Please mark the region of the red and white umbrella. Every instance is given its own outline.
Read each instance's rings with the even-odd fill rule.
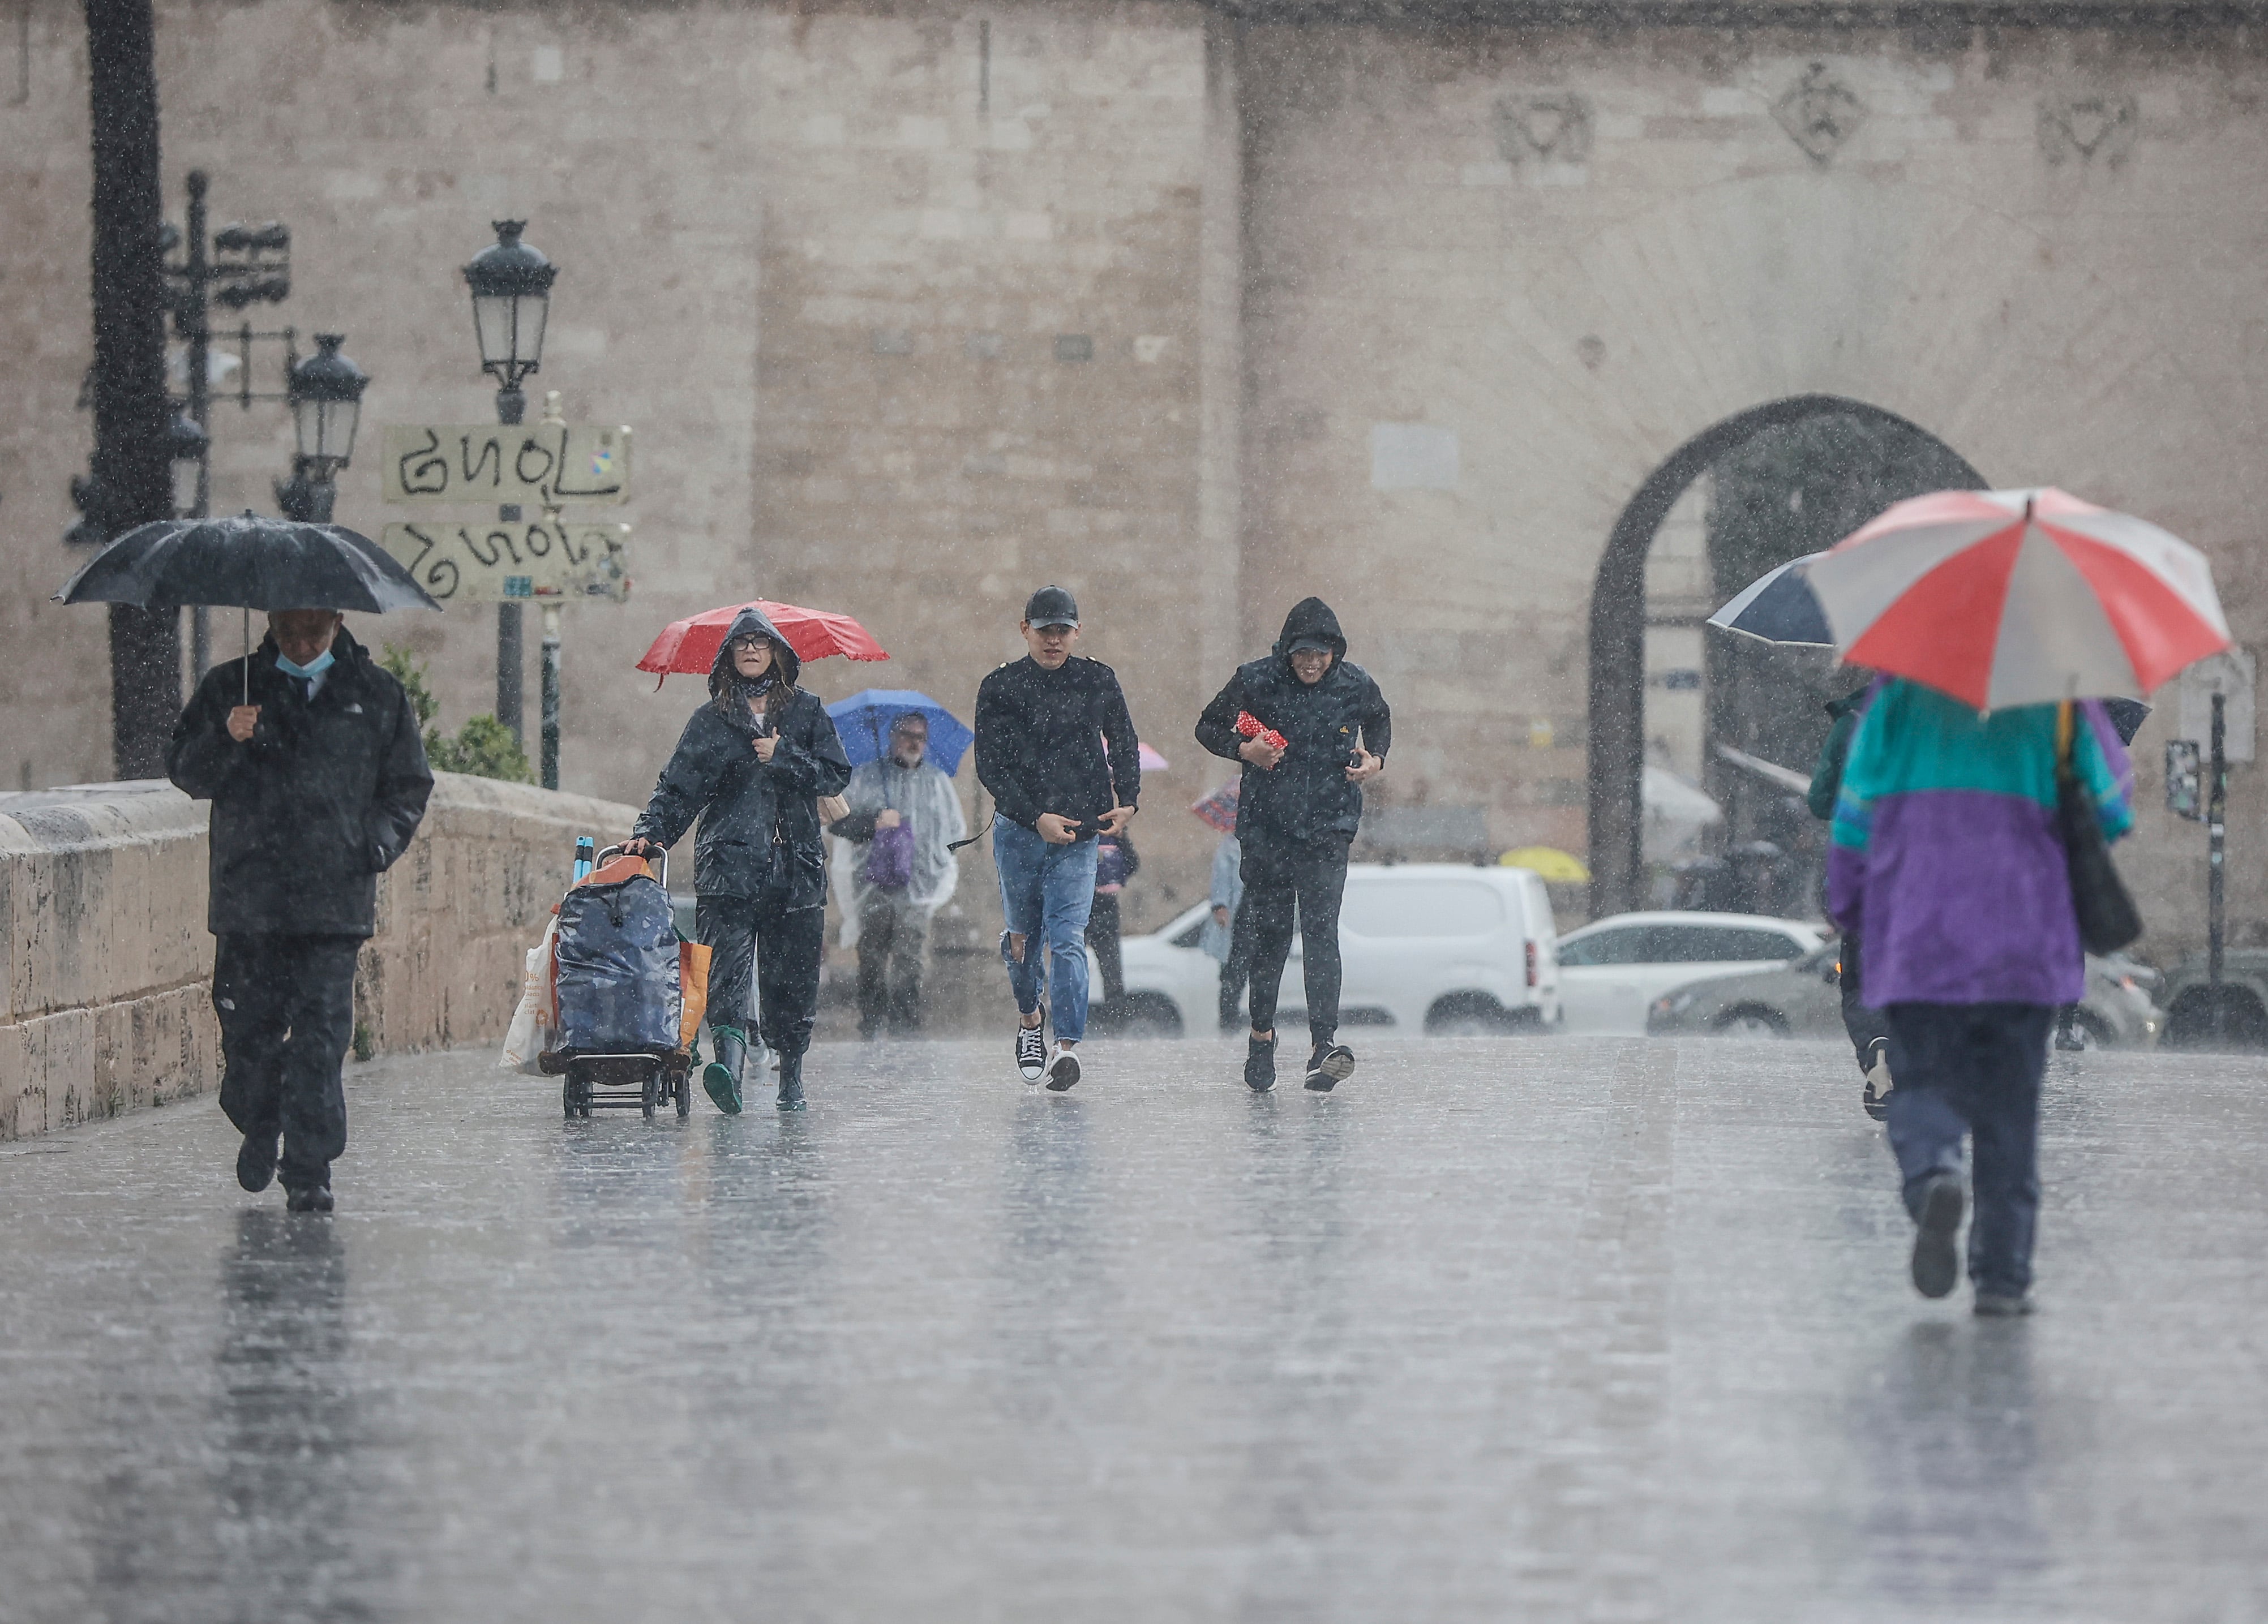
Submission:
[[[2146,520],[2101,509],[2051,487],[2029,490],[1939,492],[1898,503],[1805,568],[1805,578],[1822,607],[1845,660],[1911,679],[1986,711],[2080,697],[2140,697],[2196,661],[2228,647],[2230,635],[2202,553]]]

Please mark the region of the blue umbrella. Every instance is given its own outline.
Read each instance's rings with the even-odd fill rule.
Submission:
[[[1709,618],[1707,624],[1771,644],[1830,647],[1836,643],[1821,606],[1804,577],[1804,568],[1816,554],[1786,562],[1756,580]]]
[[[900,716],[910,712],[921,714],[929,723],[928,758],[948,775],[953,775],[974,737],[970,730],[932,698],[918,691],[866,689],[827,707],[853,767],[880,759],[886,753],[890,729]]]

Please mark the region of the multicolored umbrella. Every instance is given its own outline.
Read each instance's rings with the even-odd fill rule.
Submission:
[[[2204,555],[2152,523],[2095,506],[2057,489],[1944,492],[1901,501],[1804,569],[1804,577],[1826,614],[1845,661],[1904,676],[1984,710],[2084,697],[2140,696],[2197,660],[2228,647],[2229,633]]]
[[[807,661],[839,655],[862,661],[887,661],[888,655],[856,620],[846,614],[759,599],[721,607],[668,624],[637,663],[636,669],[659,673],[705,674],[712,668],[718,651],[732,623],[743,609],[753,607],[769,618],[799,658]]]
[[[1223,834],[1234,834],[1241,779],[1232,779],[1210,791],[1192,805],[1189,810],[1209,827]]]

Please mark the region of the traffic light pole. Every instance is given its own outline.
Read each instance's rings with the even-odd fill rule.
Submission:
[[[2226,695],[2217,691],[2211,696],[2210,774],[2206,814],[2208,838],[2208,981],[2210,986],[2213,1042],[2219,1047],[2226,1040],[2226,1005],[2222,995],[2225,938],[2225,801],[2228,776],[2225,747]]]

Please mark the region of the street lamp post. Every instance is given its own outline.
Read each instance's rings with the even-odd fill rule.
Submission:
[[[290,372],[288,395],[293,414],[297,448],[291,481],[276,483],[277,503],[288,518],[304,522],[329,523],[335,498],[335,473],[350,462],[368,374],[341,352],[343,334],[316,334],[317,353],[297,364]]]
[[[522,380],[538,371],[548,317],[549,297],[557,270],[541,253],[522,240],[525,221],[492,222],[498,239],[462,268],[470,293],[483,371],[497,379],[497,422],[512,426],[524,423],[526,403]],[[498,604],[497,718],[524,746],[522,691],[524,632],[521,606],[514,601]],[[518,504],[505,504],[499,509],[500,520],[512,524],[521,518]]]

